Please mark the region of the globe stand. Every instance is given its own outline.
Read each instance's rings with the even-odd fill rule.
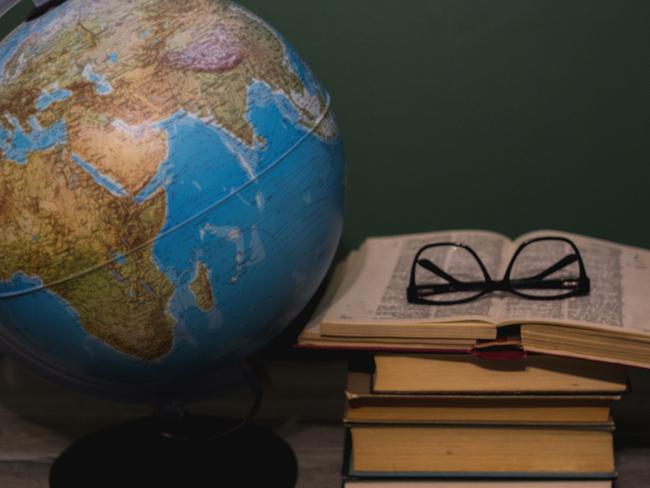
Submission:
[[[179,419],[142,418],[113,426],[80,439],[62,453],[52,466],[50,473],[50,488],[157,487],[222,487],[226,488],[271,486],[281,488],[294,488],[297,477],[297,462],[293,452],[286,442],[270,430],[260,426],[248,424],[237,428],[238,422],[215,417],[187,415]],[[222,436],[206,434],[225,432]]]
[[[257,396],[248,414],[242,421],[217,417],[187,415],[181,404],[169,397],[155,404],[154,415],[114,425],[80,439],[65,450],[54,463],[50,472],[50,488],[102,488],[154,486],[158,488],[175,487],[221,487],[228,488],[272,486],[279,488],[294,488],[297,478],[297,463],[295,455],[289,445],[280,437],[267,428],[249,423],[261,405],[262,392],[256,375],[251,384]]]

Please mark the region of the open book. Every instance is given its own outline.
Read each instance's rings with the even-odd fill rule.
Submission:
[[[378,350],[464,350],[497,338],[499,328],[513,325],[524,350],[607,361],[650,368],[650,251],[583,236],[550,230],[524,234],[514,241],[497,233],[482,231],[449,231],[367,239],[359,250],[352,252],[336,271],[319,309],[301,337],[301,343],[348,346],[356,344]],[[488,293],[468,303],[453,305],[425,305],[407,303],[406,294],[414,256],[423,245],[436,242],[462,242],[475,250],[493,280],[501,280],[515,250],[522,242],[541,236],[559,236],[571,239],[580,251],[592,287],[588,295],[548,301],[532,300],[502,292]]]

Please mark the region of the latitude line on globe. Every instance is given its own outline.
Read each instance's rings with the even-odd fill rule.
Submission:
[[[331,98],[329,93],[325,93],[325,105],[324,109],[317,120],[301,138],[297,141],[266,168],[231,192],[207,207],[203,210],[150,239],[133,248],[105,261],[101,262],[96,265],[65,277],[61,279],[24,289],[0,293],[0,299],[10,298],[14,298],[62,284],[74,279],[85,275],[97,270],[121,259],[125,256],[132,254],[144,248],[162,238],[189,224],[219,206],[232,197],[237,195],[240,191],[256,182],[263,176],[273,169],[279,164],[317,130],[330,112],[331,106]]]

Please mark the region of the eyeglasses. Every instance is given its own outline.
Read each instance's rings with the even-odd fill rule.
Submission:
[[[536,238],[523,242],[514,253],[509,263],[502,280],[496,281],[491,278],[483,262],[472,248],[463,243],[444,242],[425,245],[416,254],[412,265],[407,293],[407,302],[415,304],[445,305],[465,303],[478,298],[489,292],[498,291],[509,292],[524,298],[538,300],[554,300],[589,294],[590,284],[580,252],[574,243],[567,238],[550,236]]]

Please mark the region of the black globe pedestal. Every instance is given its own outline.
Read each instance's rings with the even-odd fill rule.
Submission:
[[[287,443],[269,429],[252,424],[237,427],[238,421],[214,417],[189,415],[174,419],[143,418],[110,427],[80,439],[62,453],[52,466],[50,473],[50,488],[157,487],[220,487],[229,488],[273,486],[279,488],[294,488],[297,478],[297,464],[295,455]]]

